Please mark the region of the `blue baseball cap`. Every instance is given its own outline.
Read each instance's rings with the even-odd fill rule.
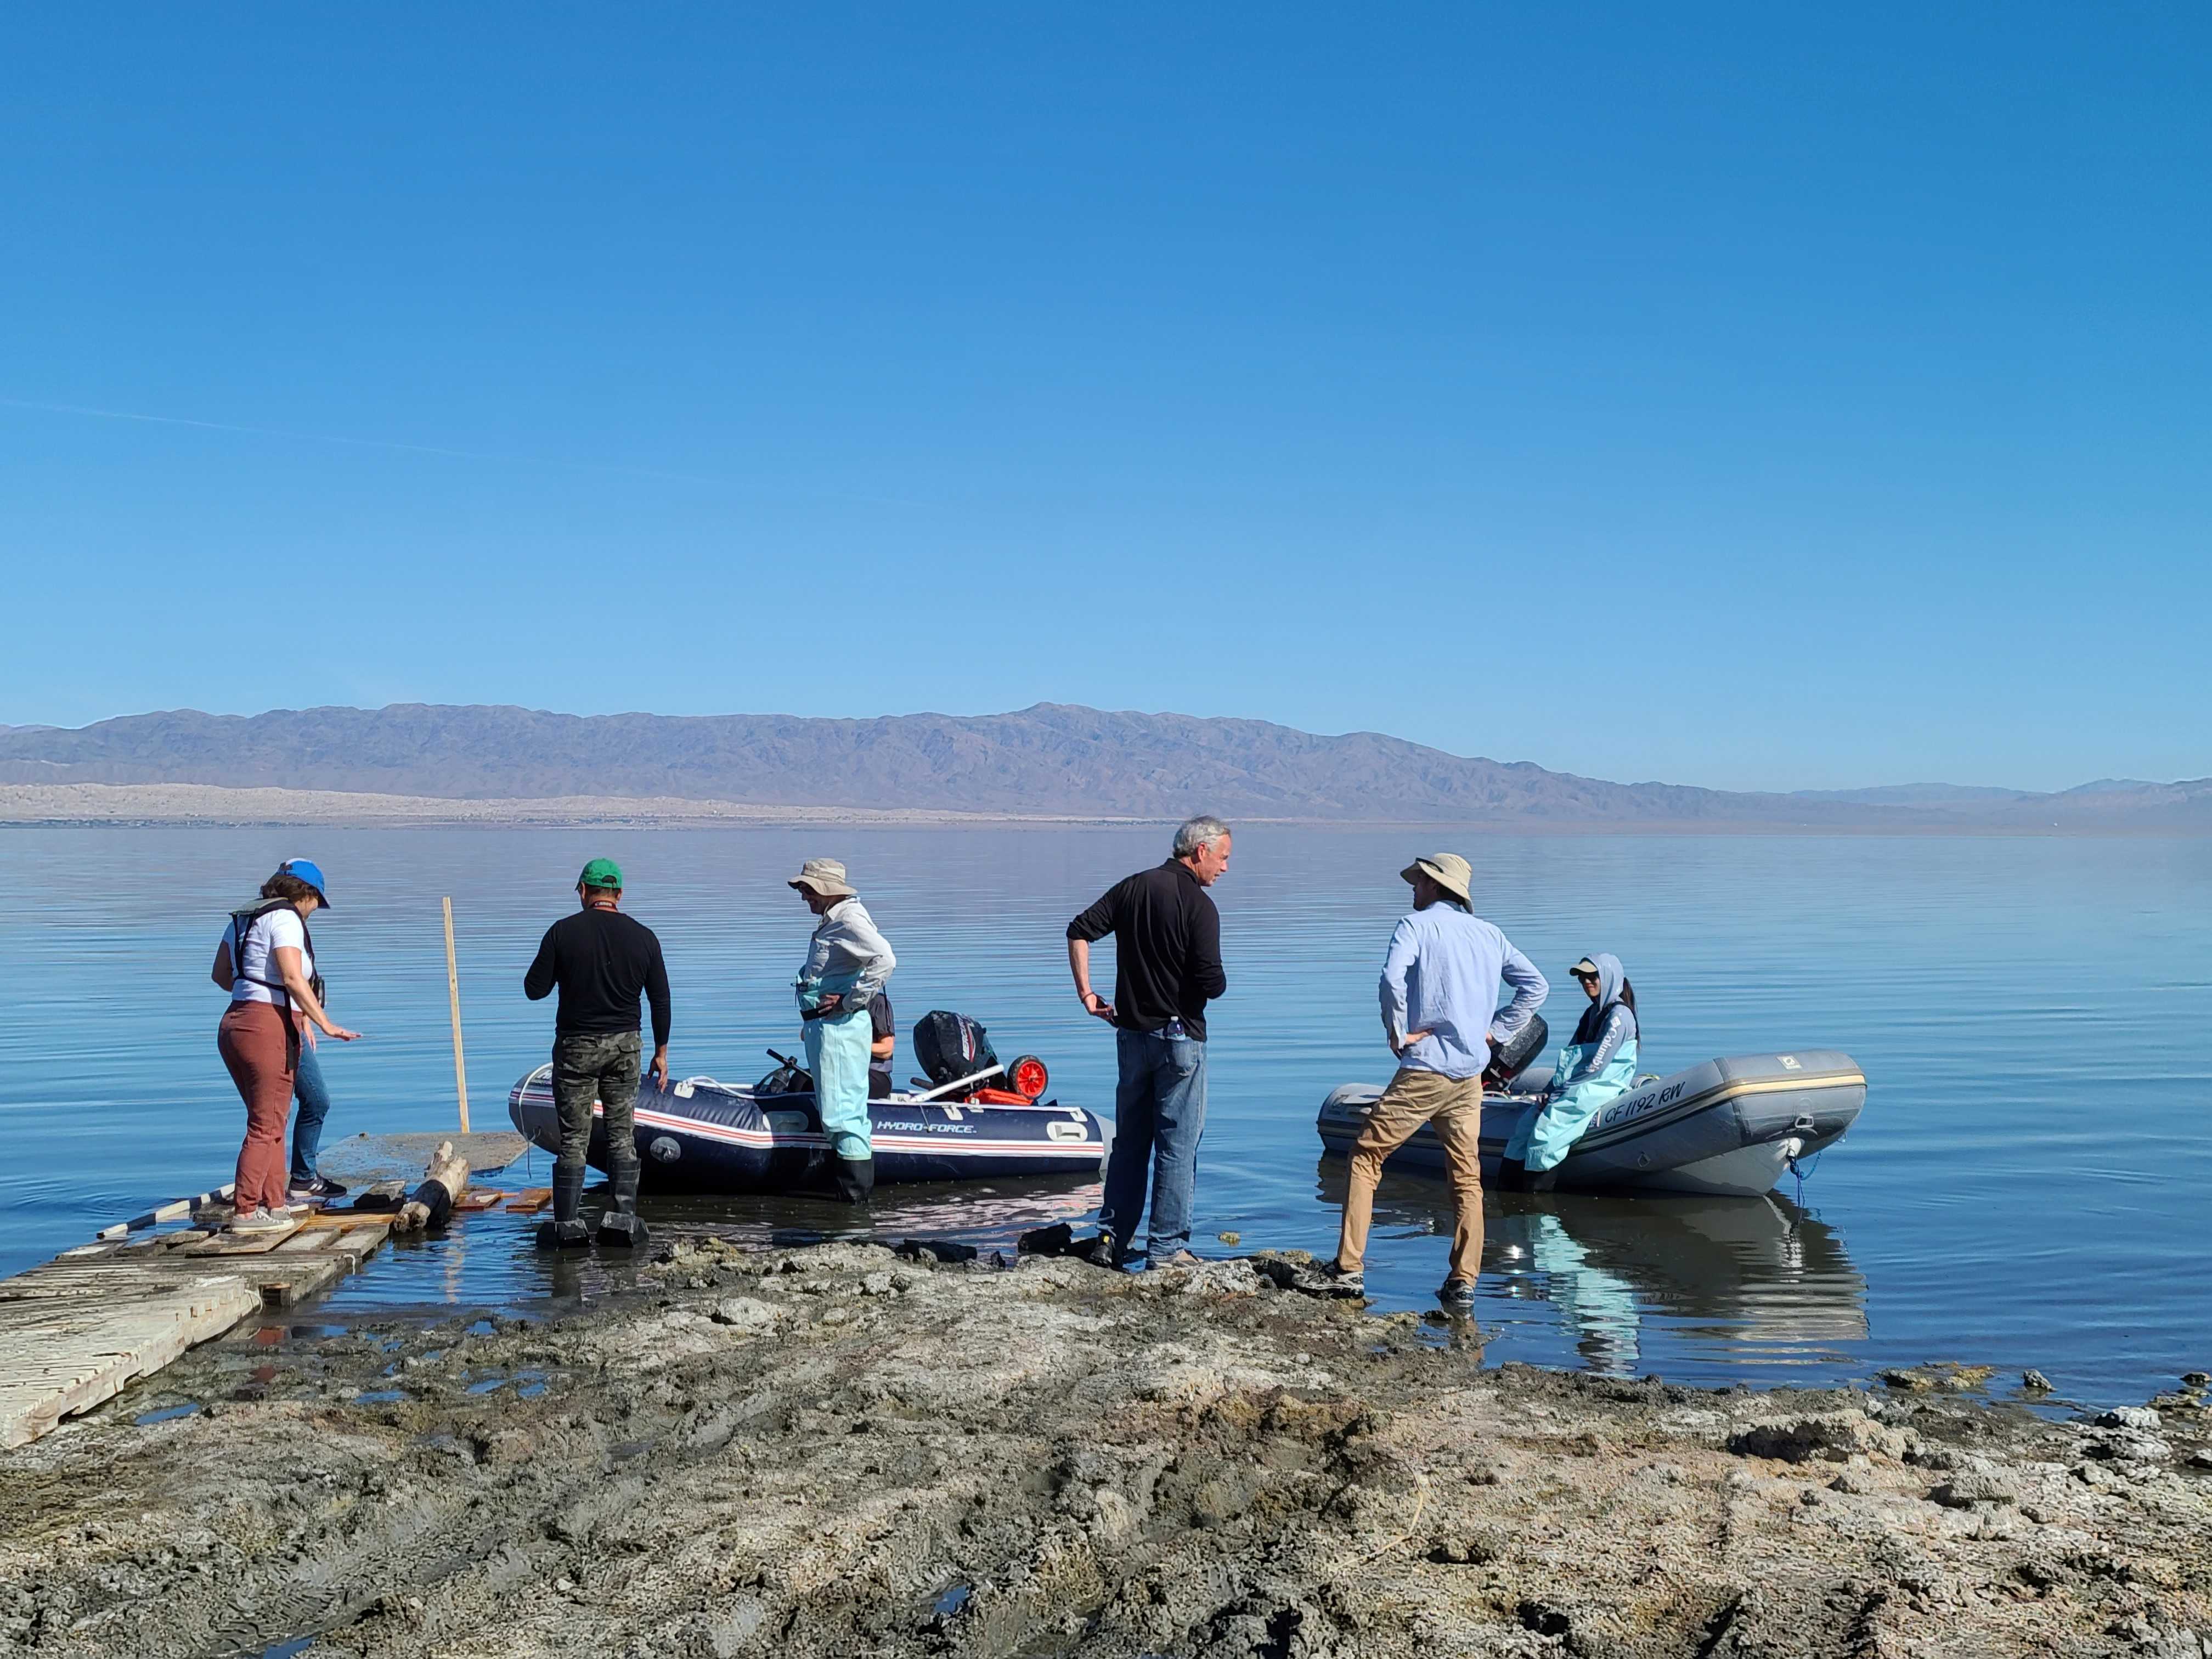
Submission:
[[[311,860],[301,859],[285,860],[280,866],[277,873],[292,877],[306,883],[314,889],[324,908],[331,908],[328,897],[325,878],[319,866]]]

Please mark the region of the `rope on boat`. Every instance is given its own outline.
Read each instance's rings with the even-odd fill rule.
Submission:
[[[1802,1207],[1804,1184],[1816,1171],[1825,1154],[1825,1147],[1821,1152],[1814,1154],[1809,1168],[1802,1166],[1795,1155],[1786,1161],[1787,1167],[1796,1178],[1796,1202]]]

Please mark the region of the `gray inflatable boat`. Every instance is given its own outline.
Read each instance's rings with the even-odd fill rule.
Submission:
[[[1841,1051],[1808,1051],[1715,1059],[1669,1076],[1644,1081],[1604,1109],[1558,1169],[1558,1186],[1578,1191],[1666,1191],[1756,1196],[1771,1188],[1796,1160],[1820,1152],[1842,1138],[1863,1106],[1867,1083],[1859,1066]],[[1480,1147],[1486,1163],[1498,1158],[1522,1113],[1534,1104],[1550,1079],[1550,1067],[1533,1066],[1515,1077],[1508,1091],[1485,1097]],[[1321,1108],[1317,1127],[1328,1153],[1347,1156],[1382,1089],[1370,1085],[1346,1084],[1330,1092]],[[1444,1152],[1431,1127],[1425,1125],[1391,1156],[1391,1167],[1443,1169]]]

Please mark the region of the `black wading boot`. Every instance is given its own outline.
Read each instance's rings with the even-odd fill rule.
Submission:
[[[611,1173],[611,1200],[608,1208],[600,1218],[597,1237],[600,1244],[627,1248],[642,1247],[648,1240],[647,1228],[635,1212],[641,1170],[640,1161],[635,1158],[614,1166]]]
[[[552,1176],[554,1218],[540,1224],[537,1237],[538,1248],[553,1249],[584,1247],[591,1242],[589,1231],[580,1216],[580,1202],[586,1172],[581,1168],[569,1169],[556,1164]]]
[[[831,1160],[833,1186],[836,1196],[847,1202],[859,1204],[866,1202],[872,1193],[875,1179],[875,1168],[872,1157],[857,1161],[834,1156]]]
[[[1557,1188],[1558,1172],[1555,1168],[1528,1176],[1525,1180],[1524,1190],[1534,1193],[1550,1193]]]
[[[1500,1158],[1496,1183],[1498,1189],[1504,1192],[1524,1192],[1528,1190],[1528,1177],[1524,1162],[1517,1159]]]

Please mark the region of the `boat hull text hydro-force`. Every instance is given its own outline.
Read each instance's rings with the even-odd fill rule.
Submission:
[[[738,1193],[802,1191],[823,1185],[830,1153],[811,1092],[764,1093],[702,1077],[673,1083],[665,1091],[646,1079],[636,1101],[635,1128],[643,1189],[661,1192]],[[1050,1104],[893,1098],[870,1102],[876,1182],[878,1185],[1028,1176],[1097,1174],[1109,1137],[1099,1118],[1084,1109]],[[518,1130],[539,1149],[557,1152],[560,1137],[549,1065],[520,1079],[510,1093],[510,1114]],[[604,1172],[606,1155],[605,1124],[597,1109],[589,1163]]]

